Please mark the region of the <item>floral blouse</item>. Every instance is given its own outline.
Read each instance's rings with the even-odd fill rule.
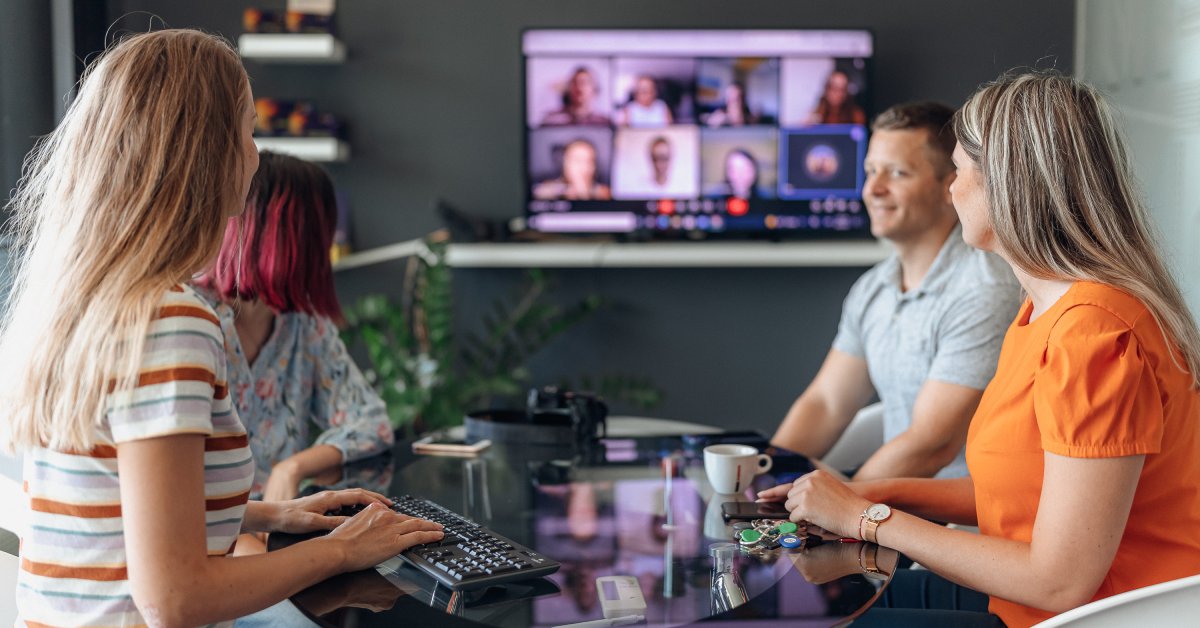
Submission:
[[[240,417],[250,436],[250,445],[256,465],[256,474],[251,490],[252,499],[259,499],[274,465],[314,445],[331,445],[341,451],[345,464],[392,449],[394,439],[384,402],[369,385],[349,355],[336,326],[330,319],[297,312],[277,315],[273,330],[252,364],[248,363],[234,324],[234,310],[229,304],[217,303],[213,305],[219,317],[225,341],[230,389]]]

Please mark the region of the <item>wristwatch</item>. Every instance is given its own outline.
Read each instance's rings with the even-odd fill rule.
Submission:
[[[860,537],[865,541],[873,543],[877,543],[877,529],[879,525],[887,520],[892,514],[890,507],[884,504],[878,503],[867,507],[860,517]]]
[[[887,574],[878,568],[877,562],[879,547],[875,545],[862,544],[859,553],[859,565],[862,570],[864,576],[871,580],[886,580]]]

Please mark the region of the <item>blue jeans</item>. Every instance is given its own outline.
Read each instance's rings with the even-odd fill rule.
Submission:
[[[861,617],[853,622],[854,626],[893,626],[897,627],[918,626],[924,627],[1003,628],[1005,624],[995,615],[988,613],[988,596],[953,583],[927,570],[898,569],[893,579],[874,606]]]
[[[268,628],[275,627],[298,628],[309,628],[318,626],[302,613],[287,599],[273,606],[235,621],[235,628]]]

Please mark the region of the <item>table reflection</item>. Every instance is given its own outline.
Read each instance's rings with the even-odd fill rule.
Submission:
[[[802,550],[777,549],[750,553],[736,547],[720,579],[715,575],[710,546],[733,541],[732,527],[721,518],[721,502],[752,499],[753,491],[787,479],[785,468],[776,475],[760,476],[743,496],[714,495],[706,480],[700,459],[680,446],[679,439],[625,442],[586,461],[542,455],[525,448],[494,446],[478,458],[420,457],[396,469],[391,494],[408,493],[436,501],[560,562],[561,569],[548,577],[480,591],[454,593],[401,561],[390,561],[383,570],[344,575],[319,584],[292,598],[296,606],[324,625],[381,625],[413,621],[418,615],[444,623],[467,619],[475,625],[550,627],[602,618],[596,579],[605,576],[634,576],[646,601],[645,623],[657,626],[687,625],[710,617],[725,619],[787,619],[797,624],[830,626],[841,623],[870,605],[896,566],[897,553],[870,544],[829,542]],[[293,539],[276,535],[270,546],[274,549]],[[713,595],[716,584],[723,586],[723,599]],[[880,573],[864,575],[865,565]]]

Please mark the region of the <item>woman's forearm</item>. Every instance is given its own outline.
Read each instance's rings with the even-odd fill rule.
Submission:
[[[310,478],[328,470],[339,467],[343,464],[343,453],[334,445],[320,444],[301,451],[280,462],[276,468],[298,479]]]
[[[932,521],[965,525],[978,525],[973,484],[969,477],[953,479],[899,478],[850,482],[849,486],[857,493],[876,503],[882,503]]]
[[[1056,612],[1062,612],[1086,603],[1094,594],[1094,588],[1051,565],[1039,563],[1031,544],[952,529],[903,512],[893,511],[892,517],[877,528],[878,544],[895,549],[934,572],[956,583],[981,592],[1025,605]]]
[[[266,555],[237,558],[224,556],[220,548],[212,548],[205,521],[204,437],[194,433],[118,443],[120,462],[121,502],[129,581],[136,605],[150,625],[197,625],[232,619],[265,608],[308,586],[346,569],[347,544],[326,536]],[[248,501],[243,521],[258,526],[269,526],[282,506]]]
[[[278,511],[278,502],[266,502],[251,500],[247,504],[242,523],[242,533],[257,532],[267,532],[275,528],[274,522]]]
[[[262,493],[262,500],[269,502],[283,501],[296,497],[302,482],[307,479],[315,477],[327,471],[340,468],[344,457],[341,450],[331,445],[320,444],[299,452],[280,462],[272,469]]]
[[[170,610],[180,624],[201,625],[245,616],[268,607],[310,586],[343,571],[336,544],[321,538],[304,542],[267,554],[238,557],[208,557],[202,569],[191,576],[193,582],[186,588],[191,594],[179,597],[179,606]]]
[[[941,575],[982,592],[1033,607],[1060,612],[1082,605],[1092,599],[1109,571],[1126,526],[1144,460],[1143,456],[1092,459],[1072,458],[1046,453],[1042,488],[1035,522],[1026,542],[951,530],[899,511],[878,526],[878,543],[896,549]],[[1089,513],[1105,513],[1098,517]]]

